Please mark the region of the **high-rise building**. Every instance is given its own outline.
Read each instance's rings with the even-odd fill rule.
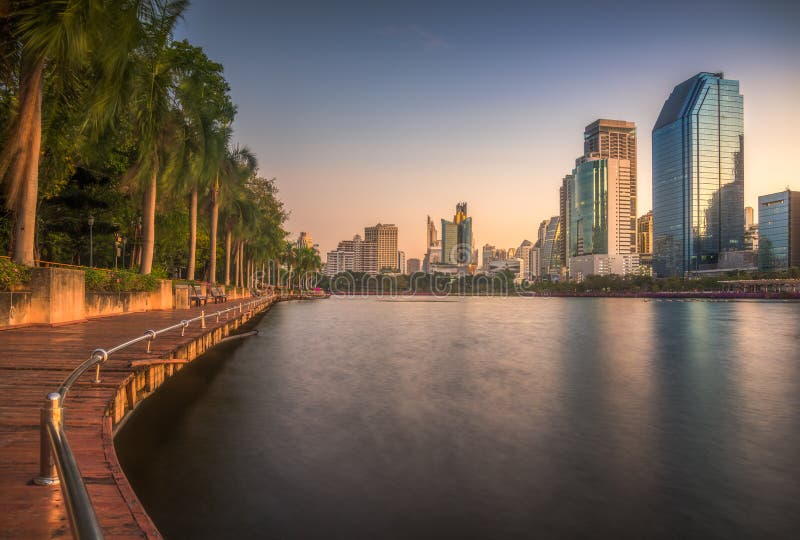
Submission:
[[[406,259],[404,251],[397,251],[397,267],[400,274],[406,274]]]
[[[426,246],[433,246],[439,244],[439,239],[437,230],[433,221],[428,214],[427,218],[426,231]]]
[[[369,227],[365,227],[365,241],[375,243],[377,247],[377,263],[378,271],[398,272],[397,264],[398,228],[392,224],[381,224],[379,223],[375,226]]]
[[[690,271],[716,268],[721,252],[742,249],[744,229],[743,103],[738,81],[725,79],[723,74],[702,72],[676,86],[662,108],[652,133],[653,207],[653,269],[658,276],[681,276]]]
[[[637,252],[641,254],[652,254],[652,238],[653,216],[653,212],[650,211],[637,219]]]
[[[630,173],[630,163],[628,159],[608,158],[587,158],[574,169],[569,194],[568,257],[599,254],[628,254],[636,252],[636,220],[631,203],[632,179]]]
[[[754,223],[754,210],[751,206],[747,206],[744,210],[745,210],[745,230],[751,227]]]
[[[546,223],[544,231],[544,239],[540,254],[540,274],[543,278],[548,276],[552,277],[560,275],[560,266],[557,267],[552,264],[554,256],[558,258],[558,234],[560,227],[560,216],[552,216]]]
[[[298,239],[296,243],[297,247],[315,248],[311,234],[304,231],[302,231],[299,235]]]
[[[346,240],[339,242],[337,249],[333,251],[328,251],[324,274],[331,276],[347,271],[356,272],[363,272],[373,274],[377,273],[378,269],[377,256],[377,243],[363,240],[360,235],[355,235],[352,240]]]
[[[560,209],[560,222],[562,225],[559,237],[559,258],[561,266],[566,266],[568,262],[568,257],[567,246],[568,242],[566,230],[568,226],[569,220],[568,209],[569,211],[569,186],[573,179],[573,175],[569,174],[562,179],[562,184],[559,189]]]
[[[800,192],[788,190],[758,197],[758,260],[759,268],[763,270],[772,270],[785,269],[791,267],[800,266]]]
[[[488,271],[489,265],[495,258],[495,253],[496,249],[494,245],[485,244],[482,249],[482,268],[484,271]]]
[[[462,202],[457,204],[456,211],[453,221],[441,220],[441,237],[442,263],[446,264],[463,265],[469,265],[473,263],[472,259],[473,257],[472,218],[467,215],[467,202]]]
[[[421,271],[421,263],[420,259],[416,258],[409,258],[407,261],[407,273],[410,275]]]

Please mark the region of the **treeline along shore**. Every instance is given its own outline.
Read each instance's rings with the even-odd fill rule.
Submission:
[[[748,298],[771,298],[800,299],[800,271],[792,269],[788,271],[741,275],[734,272],[724,276],[693,278],[655,278],[648,276],[589,276],[581,282],[515,281],[512,273],[505,272],[492,275],[458,276],[417,273],[409,275],[380,274],[376,275],[354,272],[345,272],[329,278],[325,278],[318,284],[321,288],[339,296],[356,295],[443,296],[530,296],[553,297],[611,297],[634,298],[706,298],[725,299]]]

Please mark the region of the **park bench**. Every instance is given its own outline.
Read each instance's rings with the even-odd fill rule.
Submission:
[[[220,288],[216,287],[212,287],[210,290],[211,297],[212,297],[215,303],[226,302],[228,297],[227,293],[223,292]]]
[[[189,290],[189,294],[190,306],[195,303],[199,306],[207,304],[208,297],[202,294],[201,288],[195,285],[191,285]]]

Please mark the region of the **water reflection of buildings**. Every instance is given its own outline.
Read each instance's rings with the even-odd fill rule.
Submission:
[[[681,276],[690,271],[716,268],[721,252],[742,250],[743,246],[744,220],[743,117],[743,98],[739,91],[739,81],[725,79],[722,73],[704,73],[698,74],[675,87],[664,105],[653,129],[653,223],[654,271],[661,276]]]

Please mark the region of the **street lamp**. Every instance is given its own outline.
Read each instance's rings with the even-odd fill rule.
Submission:
[[[93,267],[93,231],[94,219],[91,213],[88,218],[88,223],[90,230],[90,267],[94,268]]]

